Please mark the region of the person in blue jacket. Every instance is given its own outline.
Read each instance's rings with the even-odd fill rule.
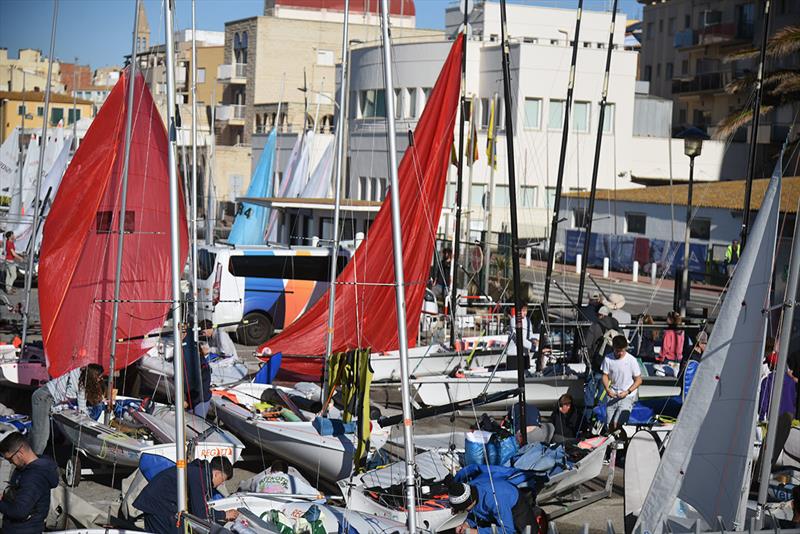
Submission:
[[[503,534],[524,533],[528,525],[532,534],[547,532],[546,515],[536,506],[532,492],[522,491],[516,486],[525,481],[524,472],[511,467],[476,465],[470,465],[460,470],[448,484],[449,494],[449,503],[454,513],[467,511],[466,522],[456,528],[456,534],[492,534],[492,525],[497,526],[497,532]]]
[[[192,334],[188,331],[186,325],[182,325],[183,338],[182,343],[182,352],[186,377],[186,397],[185,408],[189,409],[197,416],[205,418],[210,408],[211,396],[211,371],[210,366],[206,358],[208,351],[207,344],[201,348],[194,342]]]
[[[173,467],[162,470],[153,478],[134,501],[133,506],[144,514],[145,531],[161,534],[179,534],[184,531],[178,526],[177,509],[177,468]],[[231,478],[233,474],[232,464],[227,458],[217,456],[208,461],[197,459],[189,463],[187,467],[188,512],[202,519],[217,522],[233,520],[239,515],[237,510],[218,511],[209,509],[207,504],[212,498],[213,490]]]
[[[51,490],[58,486],[58,467],[50,458],[37,456],[24,436],[18,432],[13,432],[4,438],[0,445],[0,450],[4,459],[12,464],[15,468],[8,485],[0,501],[0,516],[2,520],[1,532],[8,534],[38,534],[43,532],[50,504]]]

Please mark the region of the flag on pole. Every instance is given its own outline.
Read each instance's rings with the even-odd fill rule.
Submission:
[[[472,166],[479,158],[478,140],[477,131],[477,126],[475,122],[474,111],[470,118],[470,128],[468,133],[466,151],[465,149],[466,162],[468,166]],[[474,105],[474,98],[471,102],[471,110]]]
[[[489,165],[496,169],[497,167],[495,129],[495,99],[493,98],[491,103],[490,110],[489,123],[487,133],[487,143],[486,152]]]

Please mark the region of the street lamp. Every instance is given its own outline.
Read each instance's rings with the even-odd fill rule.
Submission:
[[[694,159],[701,154],[703,141],[710,138],[705,132],[695,127],[690,127],[679,134],[675,137],[684,139],[684,153],[690,159],[686,217],[684,257],[680,298],[680,310],[682,318],[686,316],[686,312],[689,290],[689,270],[690,248],[690,226],[692,214],[692,199],[693,187]]]

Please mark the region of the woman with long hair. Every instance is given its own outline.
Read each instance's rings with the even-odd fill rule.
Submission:
[[[37,455],[41,455],[44,451],[50,436],[50,415],[53,407],[62,404],[76,402],[80,412],[88,415],[88,408],[104,401],[103,378],[104,368],[98,364],[90,364],[83,368],[76,368],[38,388],[32,395],[32,415],[31,444],[34,451]]]
[[[675,311],[670,311],[667,316],[667,328],[663,334],[663,338],[659,360],[665,362],[677,372],[680,368],[680,364],[683,358],[684,338],[684,331],[679,329],[683,320],[679,312]]]

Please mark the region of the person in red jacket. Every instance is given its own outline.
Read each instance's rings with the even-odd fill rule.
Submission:
[[[671,311],[667,316],[667,328],[664,332],[662,342],[661,350],[658,360],[667,363],[677,372],[680,368],[680,364],[683,358],[684,338],[684,331],[679,329],[683,319],[678,311]]]
[[[16,252],[15,243],[15,237],[13,231],[8,231],[5,235],[6,240],[5,247],[5,262],[6,266],[5,287],[6,294],[12,294],[15,292],[13,288],[17,275],[17,269],[15,261],[23,261],[23,256]]]

